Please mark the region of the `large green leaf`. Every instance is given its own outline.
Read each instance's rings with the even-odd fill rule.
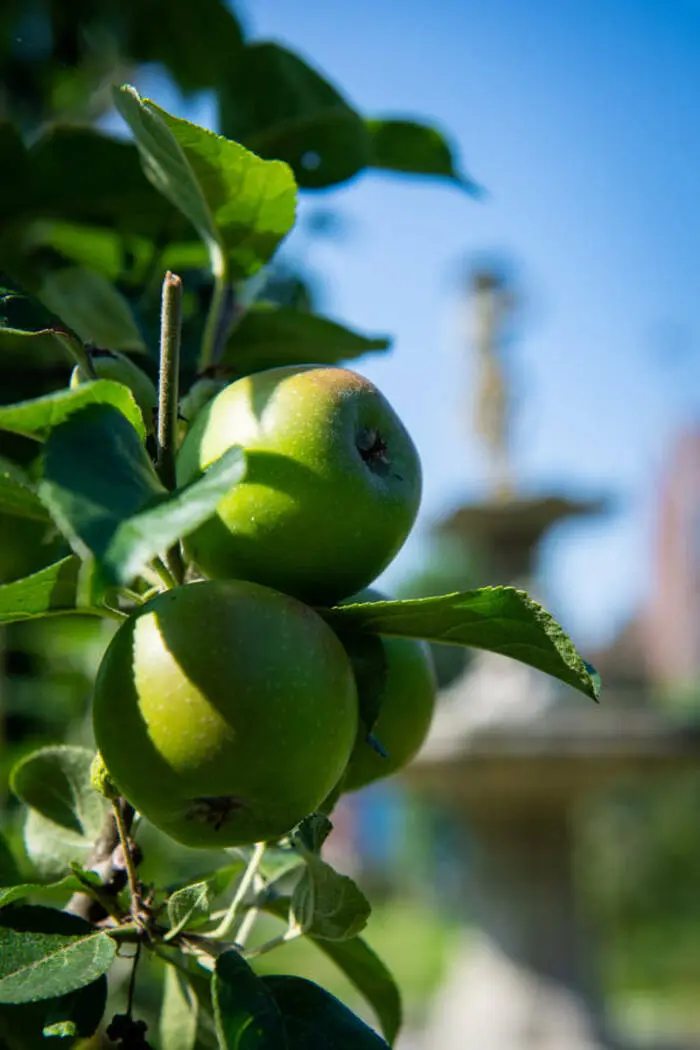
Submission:
[[[460,172],[451,147],[443,136],[437,129],[414,121],[394,119],[377,119],[366,121],[371,140],[371,155],[370,166],[374,168],[406,173],[446,178],[472,193],[480,193],[479,187]]]
[[[333,628],[342,633],[356,631],[427,639],[434,642],[471,646],[505,655],[543,671],[597,700],[601,685],[594,670],[581,658],[572,641],[550,614],[524,592],[511,587],[486,587],[477,590],[420,599],[360,603],[319,610]]]
[[[65,995],[92,983],[108,970],[116,954],[116,943],[106,932],[97,930],[79,917],[39,906],[22,906],[0,911],[0,1003],[29,1003]]]
[[[222,273],[222,256],[227,257],[232,279],[249,277],[265,264],[294,224],[296,188],[290,168],[277,161],[265,161],[238,144],[170,114],[148,99],[141,99],[135,89],[125,86],[115,92],[116,106],[133,131],[146,174],[155,187],[187,217],[207,245],[215,272]]]
[[[296,976],[270,975],[262,979],[272,994],[283,1016],[289,1050],[388,1050],[388,1044],[339,1000],[310,980]]]
[[[80,567],[80,560],[72,555],[29,576],[0,586],[0,624],[38,618],[43,616],[67,613],[100,613],[97,609],[78,607],[78,582]]]
[[[289,163],[300,186],[304,188],[321,188],[344,182],[362,170],[370,161],[370,137],[361,117],[326,79],[294,53],[273,42],[256,42],[247,45],[229,69],[229,74],[219,89],[221,130],[226,135],[242,143],[263,157],[280,159]]]
[[[312,938],[313,943],[325,953],[345,975],[363,996],[373,1009],[388,1042],[393,1044],[402,1024],[402,1006],[400,992],[390,971],[362,938],[356,937],[348,940],[336,941]]]
[[[143,416],[130,390],[121,383],[110,380],[96,380],[73,388],[61,390],[39,398],[0,407],[0,430],[6,430],[44,442],[54,429],[64,424],[74,414],[85,410],[87,406],[111,406],[113,416],[120,415],[126,424],[136,431],[141,438],[145,437]]]
[[[311,362],[322,364],[335,364],[340,361],[354,359],[368,352],[388,350],[390,343],[389,338],[365,336],[323,317],[292,309],[265,306],[252,309],[246,313],[230,337],[220,363],[233,367],[236,373],[243,375],[282,365],[293,365]]]
[[[393,1043],[401,1026],[402,1018],[402,1005],[399,990],[391,973],[365,941],[360,936],[345,940],[328,940],[311,935],[307,938],[329,957],[364,997],[376,1014],[383,1032],[388,1041]],[[289,897],[264,896],[260,905],[265,911],[288,923],[291,909],[291,901]]]
[[[87,748],[58,745],[38,750],[19,762],[11,772],[11,788],[29,807],[24,829],[25,848],[33,864],[44,879],[60,878],[72,862],[84,863],[90,855],[97,837],[102,833],[109,806],[107,800],[93,789],[90,779],[90,769],[94,753]]]
[[[286,1050],[287,1045],[283,1021],[274,999],[263,980],[255,974],[251,968],[235,950],[228,950],[217,958],[212,983],[212,999],[216,1032],[220,1050]]]
[[[107,279],[95,271],[79,266],[72,266],[54,270],[45,275],[37,294],[41,301],[86,343],[106,349],[145,352],[146,347],[127,301]]]
[[[155,555],[168,550],[180,537],[195,529],[211,516],[218,502],[243,475],[245,458],[240,448],[232,448],[199,478],[179,491],[167,492],[160,482],[135,430],[121,413],[109,405],[94,405],[75,415],[53,431],[45,446],[43,479],[39,486],[39,494],[54,520],[80,555],[95,557],[105,585],[129,583]]]

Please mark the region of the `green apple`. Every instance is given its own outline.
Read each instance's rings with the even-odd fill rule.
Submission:
[[[157,403],[157,392],[154,383],[145,372],[125,355],[116,351],[98,349],[91,351],[90,355],[93,367],[98,378],[115,380],[129,387],[142,413],[147,431],[152,431]],[[91,379],[77,365],[71,374],[70,387],[75,387]]]
[[[372,646],[357,644],[361,639],[348,635],[344,640],[358,683],[361,707],[364,689],[371,692],[370,703],[379,707],[379,713],[371,729],[371,740],[367,736],[366,727],[360,726],[356,743],[350,759],[342,786],[345,791],[356,790],[376,780],[392,774],[405,766],[418,752],[428,734],[434,710],[436,694],[436,678],[429,644],[421,640],[387,636],[371,636]],[[344,603],[387,600],[385,595],[373,590],[367,590]],[[374,746],[372,739],[381,747],[383,753]]]
[[[370,584],[396,556],[414,523],[421,496],[421,465],[413,442],[389,403],[370,381],[345,368],[310,365],[274,368],[245,377],[229,385],[202,409],[185,437],[177,462],[179,485],[189,482],[236,444],[247,452],[247,475],[219,502],[216,514],[185,540],[185,552],[209,578],[242,578],[266,584],[315,604],[330,604]]]
[[[266,587],[242,581],[202,581],[173,589],[154,598],[118,629],[103,658],[95,684],[93,716],[95,740],[106,769],[125,797],[156,826],[186,846],[227,847],[279,837],[319,806],[338,781],[354,746],[358,721],[356,686],[348,659],[335,634],[314,611],[297,600]]]

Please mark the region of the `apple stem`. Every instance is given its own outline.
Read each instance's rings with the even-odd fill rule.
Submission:
[[[122,808],[121,799],[113,799],[112,803],[115,823],[117,828],[120,843],[124,856],[124,864],[127,874],[127,879],[131,901],[131,909],[134,920],[138,925],[138,917],[140,902],[140,895],[136,869],[129,839],[129,835]]]
[[[168,271],[165,276],[162,291],[158,404],[158,422],[156,440],[156,469],[161,481],[168,490],[176,489],[175,457],[177,438],[179,395],[179,378],[183,282],[179,276]],[[175,544],[166,555],[167,568],[177,584],[184,580],[184,567],[179,544]]]
[[[251,858],[224,917],[218,927],[206,935],[207,939],[218,940],[224,939],[233,928],[239,908],[254,880],[263,858],[267,843],[261,842],[255,845]]]
[[[179,392],[179,364],[181,335],[182,281],[180,277],[168,271],[164,278],[162,292],[158,403],[157,449],[156,464],[158,474],[165,487],[171,490],[175,488],[175,454]]]

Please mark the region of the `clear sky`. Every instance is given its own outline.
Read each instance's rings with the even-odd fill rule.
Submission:
[[[323,310],[366,331],[393,333],[396,345],[390,356],[364,359],[361,367],[390,398],[414,436],[426,467],[425,499],[418,530],[386,577],[388,585],[407,574],[422,553],[421,534],[445,508],[484,491],[483,460],[464,416],[470,394],[471,364],[458,334],[456,268],[463,258],[495,250],[515,261],[526,303],[514,352],[520,386],[515,463],[524,490],[614,495],[617,509],[604,520],[560,528],[546,544],[543,562],[548,603],[580,642],[591,644],[607,639],[643,599],[649,581],[655,490],[676,431],[700,417],[700,6],[693,0],[446,0],[431,4],[414,0],[354,0],[353,4],[315,0],[249,0],[241,11],[254,37],[274,38],[296,49],[321,69],[368,115],[411,115],[434,120],[452,135],[465,168],[489,193],[480,204],[445,184],[371,173],[342,188],[305,196],[301,215],[320,206],[338,210],[348,230],[344,240],[310,240],[300,228],[289,244],[322,279]]]

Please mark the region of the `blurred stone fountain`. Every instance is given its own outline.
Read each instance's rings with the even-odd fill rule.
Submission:
[[[413,788],[450,807],[464,833],[465,857],[461,890],[463,945],[451,960],[448,978],[436,1003],[423,1047],[455,1050],[619,1050],[621,1043],[609,1032],[595,967],[595,951],[580,915],[574,890],[572,820],[582,798],[624,776],[648,774],[700,761],[700,747],[696,734],[671,725],[644,700],[642,680],[625,689],[604,689],[600,706],[535,670],[494,654],[480,652],[441,696],[434,725],[425,749],[406,775]],[[473,421],[489,457],[491,490],[483,501],[466,504],[437,525],[436,534],[459,538],[472,550],[494,584],[515,584],[539,598],[535,567],[540,543],[549,531],[566,518],[602,513],[606,506],[601,499],[576,501],[556,492],[530,499],[517,494],[510,453],[511,398],[501,339],[515,297],[500,272],[481,268],[471,278],[472,338],[476,353],[479,379]]]

